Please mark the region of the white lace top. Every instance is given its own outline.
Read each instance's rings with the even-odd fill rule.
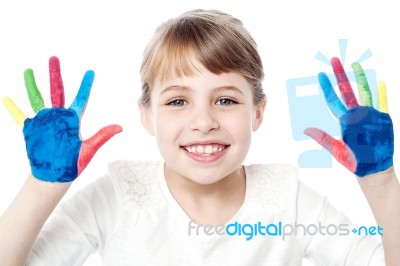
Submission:
[[[82,265],[90,254],[97,251],[101,254],[105,265],[175,266],[186,265],[211,265],[220,266],[249,265],[253,266],[260,265],[289,266],[301,265],[303,257],[307,257],[318,265],[384,265],[382,245],[373,238],[359,236],[350,232],[353,228],[350,222],[344,215],[333,208],[326,200],[297,179],[297,171],[292,167],[284,165],[255,165],[245,166],[246,180],[246,193],[243,205],[231,220],[219,228],[193,223],[171,195],[164,178],[162,162],[144,162],[118,161],[110,164],[108,175],[98,180],[61,205],[42,231],[33,248],[28,260],[28,265]],[[298,234],[282,236],[282,226],[293,226],[301,224],[305,227],[298,227]],[[349,225],[347,234],[333,234],[339,224]],[[325,226],[331,225],[329,233],[321,234],[314,230],[319,224]],[[303,228],[307,228],[310,232],[305,234]],[[291,228],[285,227],[286,233]]]

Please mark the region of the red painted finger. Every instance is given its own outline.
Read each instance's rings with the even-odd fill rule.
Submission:
[[[359,104],[358,104],[354,93],[350,83],[339,59],[335,57],[331,59],[331,64],[337,81],[342,98],[345,104],[349,109],[359,107]]]
[[[59,108],[63,108],[64,106],[64,88],[62,78],[61,76],[60,65],[59,59],[54,56],[50,58],[49,63],[50,82],[51,98],[51,102],[53,107]]]
[[[357,167],[357,163],[355,157],[353,153],[350,149],[342,140],[338,140],[332,137],[328,134],[320,129],[314,128],[308,128],[303,132],[312,138],[331,153],[334,158],[352,172],[354,173]]]
[[[122,127],[118,125],[110,125],[101,129],[94,135],[90,138],[82,142],[82,146],[81,147],[78,162],[78,175],[84,170],[101,146],[102,146],[110,139],[116,134],[122,132]]]

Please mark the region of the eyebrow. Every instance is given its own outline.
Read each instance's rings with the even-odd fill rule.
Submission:
[[[191,88],[190,87],[175,85],[171,86],[170,86],[164,89],[160,94],[161,95],[170,91],[177,91],[186,92],[191,90]],[[244,95],[242,91],[236,87],[234,86],[220,86],[222,87],[217,87],[212,90],[215,90],[217,92],[228,90],[236,92],[242,95]]]

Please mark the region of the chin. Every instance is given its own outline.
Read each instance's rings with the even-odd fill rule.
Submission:
[[[192,171],[184,173],[183,176],[191,181],[201,185],[208,185],[219,182],[219,181],[223,179],[227,176],[229,175],[229,173],[225,174],[220,171],[215,171],[208,169],[200,169],[197,171]]]

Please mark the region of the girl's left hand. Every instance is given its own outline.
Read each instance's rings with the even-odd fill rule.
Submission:
[[[318,77],[320,85],[323,91],[328,106],[334,115],[339,119],[341,128],[342,140],[335,139],[322,130],[315,128],[307,128],[304,132],[315,140],[325,148],[344,166],[359,177],[363,177],[367,175],[383,171],[393,166],[394,138],[392,121],[388,113],[385,82],[380,81],[378,85],[378,107],[379,111],[372,106],[372,98],[368,83],[363,70],[358,63],[353,63],[352,66],[356,79],[360,98],[362,105],[361,107],[357,101],[342,65],[338,58],[333,58],[331,62],[344,104],[337,96],[328,77],[325,73],[320,73]]]

